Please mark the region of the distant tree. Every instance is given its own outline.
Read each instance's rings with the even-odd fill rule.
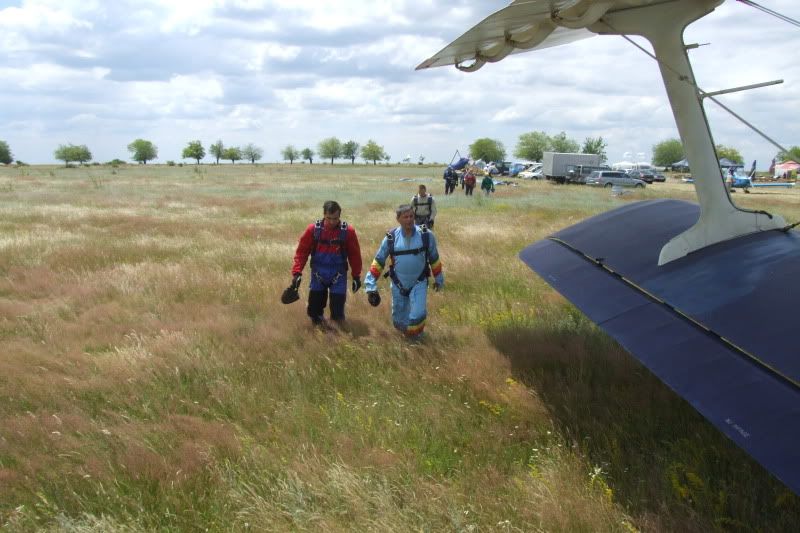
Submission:
[[[0,140],[0,163],[7,165],[11,164],[13,161],[13,155],[9,146],[7,142]]]
[[[70,144],[66,145],[61,145],[55,150],[54,155],[57,160],[64,161],[66,165],[74,161],[81,163],[89,162],[92,158],[92,154],[86,145],[77,145]]]
[[[127,148],[132,155],[132,159],[142,164],[146,164],[148,160],[155,160],[158,156],[158,151],[156,146],[151,141],[142,139],[137,139],[129,144]]]
[[[351,160],[351,164],[354,164],[355,158],[358,156],[359,152],[360,145],[354,141],[351,140],[346,142],[342,146],[342,157]]]
[[[596,138],[587,137],[584,142],[581,151],[583,153],[600,155],[602,162],[606,162],[607,158],[605,150],[607,145],[601,136]]]
[[[543,156],[543,152],[549,150],[551,146],[551,139],[545,132],[537,131],[526,133],[520,135],[514,152],[514,156],[531,161],[541,161]]]
[[[384,148],[376,143],[375,141],[370,139],[367,142],[365,146],[361,148],[361,157],[366,161],[372,161],[375,166],[378,160],[383,160],[385,156]]]
[[[293,161],[300,158],[300,152],[292,145],[288,145],[281,151],[284,160],[289,160],[292,165]]]
[[[257,147],[251,143],[249,143],[241,150],[241,154],[242,158],[246,160],[250,160],[253,165],[258,160],[260,160],[263,156],[263,152],[261,148]]]
[[[205,150],[200,140],[195,140],[189,142],[187,146],[183,149],[182,156],[184,159],[189,158],[196,159],[198,165],[200,162],[200,160],[204,158],[206,154]]]
[[[391,159],[391,155],[385,153],[384,160],[388,166],[389,162],[390,164]]]
[[[506,152],[502,142],[498,140],[487,138],[480,138],[473,142],[469,147],[470,155],[473,159],[481,159],[487,162],[492,161],[501,161],[505,158]]]
[[[776,160],[779,162],[784,162],[790,160],[800,163],[800,146],[792,146],[787,151],[783,151],[779,152],[776,156]]]
[[[315,156],[315,152],[309,148],[304,148],[301,153],[302,156],[304,160],[308,160],[309,164],[313,164],[313,157]]]
[[[219,164],[220,159],[223,158],[223,153],[225,149],[222,140],[219,140],[209,146],[209,152],[210,154],[215,157],[216,164]]]
[[[552,151],[562,153],[577,153],[579,149],[579,144],[575,141],[567,137],[565,132],[561,132],[551,137],[551,145]]]
[[[57,160],[64,161],[67,167],[71,161],[77,161],[76,154],[74,149],[74,145],[70,144],[68,145],[59,145],[57,149],[54,152],[54,158]]]
[[[652,147],[652,163],[657,166],[661,166],[666,167],[685,158],[685,154],[682,143],[679,139],[672,138],[658,143]]]
[[[326,139],[325,139],[318,144],[318,153],[321,158],[330,159],[332,164],[334,163],[334,159],[341,158],[343,154],[341,141],[335,137],[331,137]]]
[[[739,164],[743,164],[744,160],[742,156],[738,150],[731,147],[727,147],[723,145],[716,145],[716,151],[719,158],[726,158],[735,163]]]
[[[74,161],[82,163],[92,160],[92,155],[87,146],[85,145],[77,145],[69,144],[67,145],[61,145],[54,151],[54,157],[58,160],[64,161],[66,165]]]
[[[74,150],[75,160],[82,164],[92,160],[92,155],[90,149],[85,145],[80,145],[72,147]]]
[[[242,160],[243,158],[243,154],[242,150],[238,147],[230,147],[223,150],[222,159],[231,160],[232,164],[235,164],[235,161]]]

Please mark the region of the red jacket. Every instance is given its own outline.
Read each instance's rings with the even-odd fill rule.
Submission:
[[[305,266],[314,244],[314,235],[315,224],[311,223],[301,236],[294,257],[292,271],[292,275],[300,274]],[[351,270],[352,276],[360,278],[362,271],[362,262],[359,242],[354,226],[348,225],[345,240],[348,261]],[[340,230],[338,226],[331,230],[326,228],[323,221],[323,226],[320,236],[320,241],[327,240],[336,240],[340,238]],[[327,245],[321,242],[318,245],[317,253],[340,253],[339,245]]]

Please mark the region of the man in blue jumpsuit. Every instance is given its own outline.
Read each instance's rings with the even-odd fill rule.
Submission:
[[[434,279],[434,288],[437,292],[444,286],[444,278],[436,241],[432,232],[415,224],[414,209],[410,204],[403,204],[396,209],[396,216],[399,226],[389,231],[381,243],[365,279],[365,288],[371,305],[376,306],[380,303],[377,283],[388,261],[392,292],[392,318],[394,326],[410,338],[417,338],[423,333],[427,314],[427,298],[428,278],[432,275]]]

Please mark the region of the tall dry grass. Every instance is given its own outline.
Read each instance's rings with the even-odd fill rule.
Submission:
[[[285,165],[149,166],[0,169],[0,524],[9,531],[295,530],[368,531],[593,531],[747,529],[777,530],[798,522],[798,499],[736,449],[515,258],[521,247],[569,224],[623,202],[660,196],[691,197],[690,190],[677,182],[620,198],[585,188],[526,182],[490,197],[439,196],[441,169],[415,166]],[[277,297],[287,284],[296,239],[327,199],[337,199],[359,233],[366,266],[387,228],[394,226],[393,206],[409,199],[423,181],[440,202],[436,229],[447,278],[446,291],[430,296],[428,336],[421,344],[406,344],[390,326],[388,305],[373,309],[361,294],[349,297],[347,326],[329,332],[311,328],[302,302],[283,307]],[[796,192],[736,198],[796,220],[800,215]]]

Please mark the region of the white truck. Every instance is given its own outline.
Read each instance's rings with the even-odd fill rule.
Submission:
[[[601,156],[596,154],[570,153],[544,152],[542,162],[543,163],[542,172],[546,179],[561,183],[574,182],[581,183],[581,173],[574,173],[575,167],[599,167],[602,163]],[[570,167],[572,167],[573,172],[570,172]]]

